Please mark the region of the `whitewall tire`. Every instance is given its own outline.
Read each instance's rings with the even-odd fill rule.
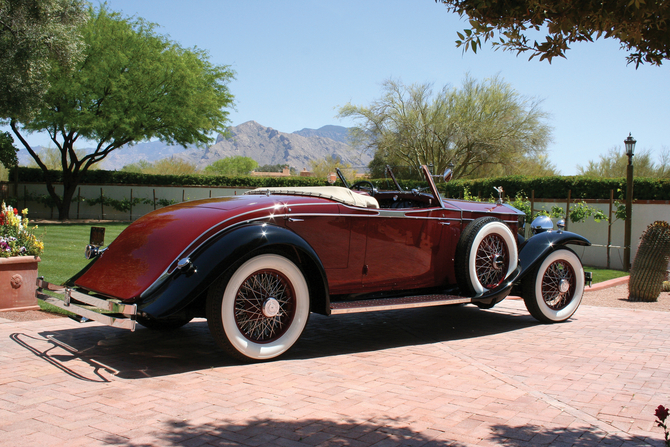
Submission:
[[[552,323],[565,321],[575,313],[581,302],[584,291],[585,281],[583,268],[580,258],[571,250],[564,247],[556,250],[547,255],[544,259],[522,282],[523,299],[529,312],[538,320],[545,323]]]
[[[251,258],[240,265],[211,288],[208,294],[207,310],[208,324],[211,332],[219,344],[227,353],[239,359],[256,361],[272,359],[284,353],[293,346],[305,328],[309,315],[310,304],[308,286],[299,267],[286,257],[272,253],[265,253]]]
[[[455,269],[457,281],[462,294],[469,296],[473,296],[498,287],[518,266],[518,250],[515,237],[509,227],[499,219],[492,217],[483,217],[475,220],[469,224],[460,236],[455,255]]]

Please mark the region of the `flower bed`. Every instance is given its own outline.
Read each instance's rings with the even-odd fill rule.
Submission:
[[[7,310],[17,310],[38,309],[37,302],[35,295],[35,286],[38,268],[39,256],[43,251],[44,247],[43,243],[35,234],[36,227],[30,227],[26,209],[21,213],[3,203],[0,212],[0,311]]]

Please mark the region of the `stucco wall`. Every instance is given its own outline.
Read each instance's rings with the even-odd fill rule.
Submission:
[[[593,245],[589,247],[571,246],[580,257],[585,265],[606,268],[607,262],[608,223],[604,221],[596,222],[590,217],[585,223],[568,223],[568,231],[577,233],[587,238]],[[639,203],[632,206],[631,246],[631,263],[633,262],[642,234],[648,225],[658,220],[670,221],[670,203]],[[623,269],[624,220],[617,220],[612,223],[611,232],[610,265],[612,269]],[[554,205],[562,206],[565,210],[565,202],[561,203],[551,202],[552,203],[536,202],[535,209],[541,209],[543,205],[548,211]],[[609,211],[609,203],[589,203],[589,206],[600,209],[607,215]],[[555,223],[559,219],[553,219]]]

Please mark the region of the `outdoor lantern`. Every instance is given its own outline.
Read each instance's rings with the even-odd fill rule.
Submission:
[[[634,155],[634,152],[636,141],[632,136],[630,132],[629,135],[624,141],[626,150],[626,154],[629,158],[630,157]]]
[[[624,256],[623,263],[624,271],[630,271],[631,246],[631,227],[632,211],[633,189],[634,185],[633,178],[633,166],[632,159],[636,142],[636,141],[629,132],[629,136],[624,141],[628,163],[626,167],[626,215],[624,225]]]

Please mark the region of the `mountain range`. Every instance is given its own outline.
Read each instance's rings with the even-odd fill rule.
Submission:
[[[215,144],[204,149],[192,148],[174,155],[194,164],[200,169],[222,158],[234,156],[241,156],[250,157],[262,165],[286,164],[299,170],[310,169],[311,160],[322,160],[328,157],[340,157],[342,161],[358,167],[367,165],[372,158],[368,156],[361,157],[346,143],[349,130],[340,126],[325,126],[319,129],[305,129],[289,134],[278,131],[272,128],[263,126],[253,120],[229,129],[229,136],[225,137],[220,135]]]
[[[215,144],[206,148],[174,146],[158,141],[139,143],[119,149],[111,153],[102,163],[102,168],[109,170],[121,170],[124,166],[145,160],[151,163],[164,158],[177,157],[194,164],[200,169],[222,158],[239,155],[252,158],[261,165],[287,164],[297,170],[310,169],[312,159],[318,161],[330,157],[340,157],[342,161],[360,169],[366,167],[371,160],[371,156],[358,154],[348,143],[348,128],[334,125],[327,125],[317,129],[306,128],[292,133],[284,133],[262,125],[254,121],[250,121],[229,128],[229,136],[218,135]],[[20,165],[26,165],[32,160],[24,148],[19,153]]]

